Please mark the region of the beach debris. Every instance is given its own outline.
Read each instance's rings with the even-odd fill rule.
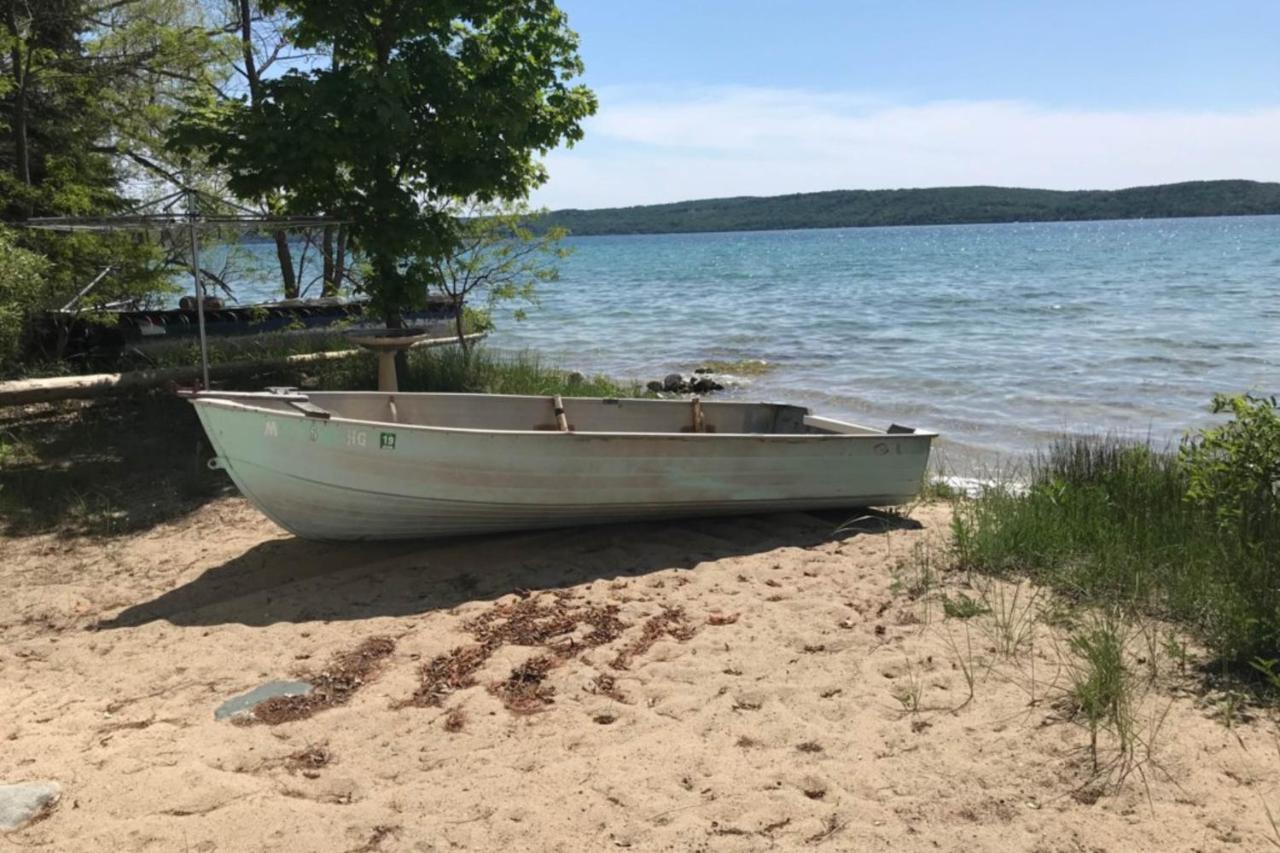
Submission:
[[[383,663],[395,650],[395,641],[387,637],[375,636],[367,639],[354,649],[335,656],[324,670],[306,680],[312,689],[306,693],[291,695],[277,695],[257,703],[249,714],[241,716],[241,720],[272,725],[304,719],[328,708],[346,704],[359,689],[376,676]]]
[[[618,702],[626,704],[627,700],[625,695],[618,686],[614,677],[606,673],[598,673],[585,689],[594,694],[606,696]]]
[[[510,601],[501,601],[462,624],[476,642],[437,656],[421,667],[419,687],[400,706],[439,707],[445,698],[456,691],[476,685],[477,674],[499,649],[509,645],[542,648],[542,652],[513,669],[506,679],[489,684],[489,692],[500,698],[508,709],[518,713],[531,713],[553,703],[555,689],[543,683],[550,670],[586,651],[620,639],[629,626],[620,618],[617,604],[575,603],[572,596],[559,591],[549,594],[528,593]],[[684,642],[696,633],[682,610],[668,608],[644,622],[640,636],[621,649],[610,665],[615,669],[626,669],[631,661],[665,635]],[[612,677],[599,673],[585,689],[625,703],[626,699]]]
[[[613,669],[626,670],[635,657],[647,651],[663,636],[668,636],[681,642],[687,641],[694,635],[695,629],[689,625],[683,608],[664,608],[662,613],[649,618],[643,625],[641,636],[620,650],[610,664]]]
[[[807,741],[801,743],[796,746],[796,749],[801,752],[810,754],[823,752],[824,748],[819,744],[813,741]]]
[[[301,771],[303,775],[309,778],[317,778],[319,770],[329,765],[333,759],[332,752],[324,745],[312,745],[286,756],[284,763],[286,768],[291,772]]]
[[[484,664],[496,649],[492,645],[482,644],[457,647],[447,654],[437,656],[420,669],[420,685],[406,704],[422,707],[439,706],[448,695],[457,690],[472,686],[476,683],[474,675]]]
[[[837,815],[832,814],[823,822],[821,831],[809,836],[804,839],[807,844],[820,844],[833,836],[842,830],[846,825]]]
[[[735,613],[730,614],[714,613],[710,614],[707,620],[707,625],[718,626],[730,625],[736,623],[740,617],[740,613]]]
[[[573,604],[567,596],[553,595],[549,604],[546,596],[527,595],[513,602],[499,602],[463,625],[476,641],[474,645],[457,647],[447,654],[435,657],[421,668],[419,687],[405,704],[423,707],[438,707],[452,692],[476,685],[475,674],[504,644],[547,648],[558,658],[566,659],[618,638],[628,626],[619,618],[617,605]],[[580,636],[575,636],[583,625],[591,629]]]
[[[787,826],[791,823],[792,818],[788,817],[765,825],[758,833],[765,836],[771,836],[772,833]]]
[[[449,710],[445,715],[443,721],[443,726],[445,730],[451,733],[458,733],[464,730],[468,718],[466,712],[459,707],[456,707]]]
[[[274,680],[260,685],[246,693],[227,700],[214,711],[214,719],[219,721],[251,714],[256,706],[270,699],[282,697],[305,696],[313,690],[313,685],[306,681]]]
[[[543,683],[549,671],[561,662],[558,658],[549,654],[544,654],[529,659],[514,668],[506,680],[493,683],[490,687],[490,692],[499,697],[510,711],[520,714],[527,714],[539,711],[554,702],[555,688]]]
[[[359,847],[351,849],[347,853],[374,853],[382,849],[381,844],[386,838],[398,835],[400,831],[400,826],[384,825],[378,825],[373,827],[370,837]]]
[[[12,784],[0,784],[0,832],[7,832],[18,828],[49,813],[61,797],[61,786],[55,781],[33,781]]]

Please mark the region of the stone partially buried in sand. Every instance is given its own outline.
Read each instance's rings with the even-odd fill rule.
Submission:
[[[36,781],[13,784],[0,784],[0,832],[16,829],[53,806],[59,799],[62,790],[58,783],[50,781]]]
[[[242,695],[231,698],[218,707],[214,713],[215,720],[222,720],[252,713],[256,706],[272,698],[308,695],[314,687],[306,681],[286,681],[278,680],[265,683]]]

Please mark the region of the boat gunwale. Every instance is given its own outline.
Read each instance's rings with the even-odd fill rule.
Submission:
[[[288,411],[240,402],[233,398],[234,392],[214,392],[208,396],[197,394],[187,399],[195,406],[203,405],[235,411],[253,412],[274,417],[318,421],[381,429],[410,430],[434,434],[455,433],[473,435],[545,437],[550,440],[565,436],[601,438],[690,439],[727,439],[776,440],[873,440],[923,438],[939,438],[938,432],[924,430],[896,433],[879,430],[861,433],[791,433],[693,432],[528,430],[439,426],[353,418],[333,414],[322,419],[299,411]],[[514,395],[411,392],[414,396],[453,397],[491,397],[538,400],[547,399],[539,395]],[[718,401],[732,405],[773,405],[804,409],[806,416],[813,416],[810,409],[789,404],[735,401]],[[275,399],[289,403],[290,397],[249,392],[244,395],[253,400]],[[564,397],[564,401],[620,402],[620,398],[584,397]],[[331,394],[357,394],[369,396],[404,396],[397,393],[360,391],[356,392],[320,392]],[[867,427],[823,416],[823,420],[851,428],[873,430]],[[637,399],[629,402],[652,403],[675,403],[684,401],[650,400]],[[298,396],[310,397],[304,392],[296,392],[294,399]]]

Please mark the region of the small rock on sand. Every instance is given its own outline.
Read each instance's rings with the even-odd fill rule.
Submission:
[[[252,712],[257,705],[269,699],[281,697],[306,695],[314,688],[310,683],[302,681],[284,681],[278,680],[265,683],[244,694],[231,698],[218,707],[214,713],[215,720],[222,720]]]
[[[53,806],[59,799],[62,790],[58,783],[50,781],[37,781],[12,784],[0,784],[0,831],[9,831],[17,828]]]

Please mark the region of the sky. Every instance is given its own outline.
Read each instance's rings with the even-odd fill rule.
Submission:
[[[1240,178],[1280,181],[1280,0],[1109,0],[1006,0],[645,0],[559,0],[581,40],[586,82],[599,96],[599,112],[585,123],[585,140],[547,156],[551,178],[532,199],[550,208],[620,206],[734,195],[770,195],[808,191],[987,184],[1065,189],[1104,189],[1197,179]]]

